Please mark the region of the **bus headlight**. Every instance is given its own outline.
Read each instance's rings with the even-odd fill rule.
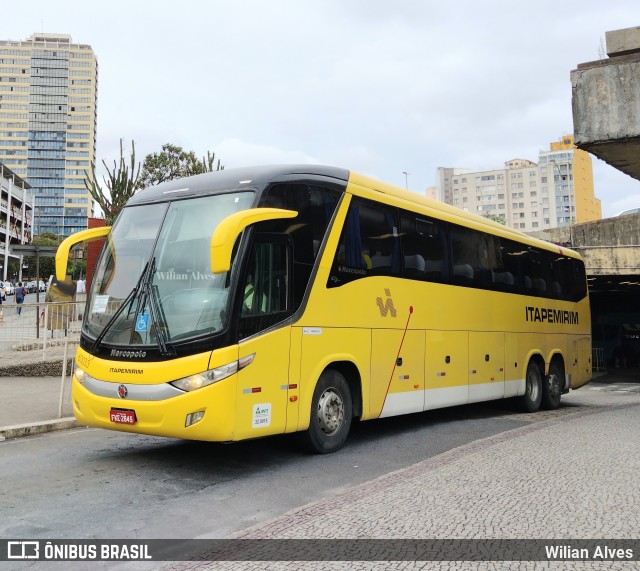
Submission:
[[[250,364],[255,357],[255,353],[236,361],[199,373],[173,381],[170,384],[184,391],[189,392],[215,383],[229,377]]]
[[[76,379],[79,383],[83,384],[88,380],[92,378],[92,377],[87,374],[84,370],[76,366],[74,373]]]

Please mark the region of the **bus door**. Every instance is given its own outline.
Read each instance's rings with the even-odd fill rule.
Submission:
[[[236,438],[245,438],[285,432],[289,397],[289,366],[291,339],[291,325],[277,326],[290,315],[291,301],[291,285],[292,249],[286,236],[274,234],[255,234],[249,255],[247,266],[240,288],[242,303],[238,320],[239,334],[239,360],[241,368],[238,373]]]
[[[505,365],[504,332],[479,332],[471,331],[469,335],[469,402],[474,402],[499,399],[505,397]]]
[[[424,405],[424,364],[425,332],[418,330],[377,329],[372,331],[371,368],[371,405],[381,412],[380,417],[385,417],[423,411]]]

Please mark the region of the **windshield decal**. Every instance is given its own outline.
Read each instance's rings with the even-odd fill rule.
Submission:
[[[145,332],[149,330],[149,324],[150,314],[146,312],[138,314],[136,321],[135,330],[137,332]]]

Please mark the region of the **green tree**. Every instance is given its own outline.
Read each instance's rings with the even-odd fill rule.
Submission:
[[[161,153],[154,153],[147,155],[143,164],[141,174],[137,184],[137,188],[143,188],[178,178],[216,171],[224,169],[219,160],[215,160],[215,154],[207,150],[207,156],[199,160],[193,151],[186,151],[181,147],[167,143],[163,145]]]
[[[118,163],[114,160],[111,171],[105,161],[101,161],[109,174],[103,178],[106,189],[106,193],[97,179],[94,165],[91,166],[91,172],[85,172],[85,186],[93,198],[98,204],[104,213],[107,225],[112,225],[120,211],[130,197],[131,198],[137,189],[140,176],[140,164],[135,162],[135,144],[132,139],[129,165],[125,162],[123,146],[123,139],[120,139],[120,159]]]
[[[483,217],[503,225],[506,225],[507,221],[506,218],[494,214],[490,214],[489,212],[484,212]]]
[[[69,259],[66,273],[71,276],[71,279],[77,280],[86,275],[86,270],[87,262],[85,257],[81,259]]]

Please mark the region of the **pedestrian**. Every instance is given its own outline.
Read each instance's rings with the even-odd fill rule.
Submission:
[[[3,300],[6,300],[6,297],[4,295],[4,290],[5,289],[0,286],[0,323],[3,323],[3,310],[2,306]]]
[[[15,291],[15,296],[17,316],[21,315],[22,306],[25,297],[27,293],[26,289],[22,286],[22,282],[19,282],[17,287]]]

